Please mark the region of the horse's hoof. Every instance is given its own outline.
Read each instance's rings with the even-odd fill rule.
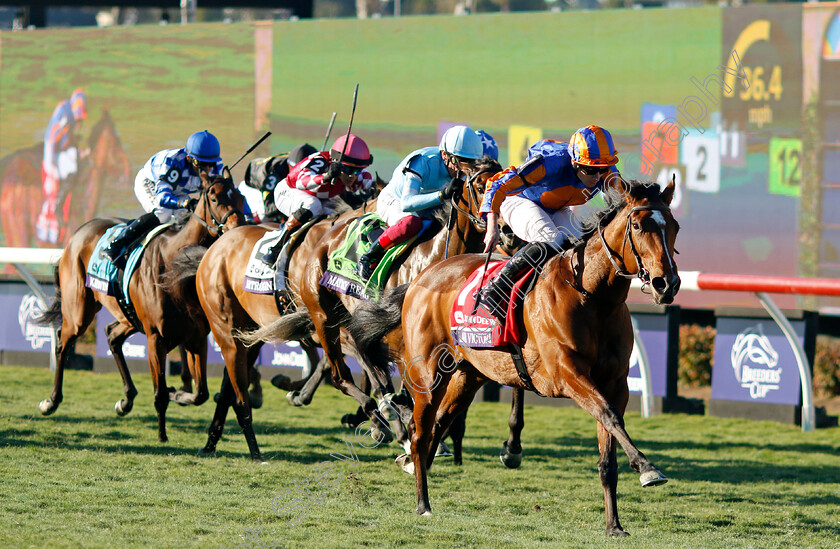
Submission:
[[[197,452],[197,456],[200,457],[211,457],[215,455],[215,448],[211,449],[209,449],[206,447],[201,449]]]
[[[504,441],[503,448],[500,457],[501,462],[508,468],[514,469],[518,468],[521,464],[522,460],[522,455],[521,451],[518,453],[513,453],[509,451],[507,445],[507,441]]]
[[[445,442],[441,440],[436,451],[435,456],[436,458],[443,457],[449,457],[453,456],[453,453],[445,443]]]
[[[286,394],[286,400],[292,405],[297,407],[302,406],[299,399],[300,395],[300,391],[291,391]]]
[[[657,486],[666,483],[668,480],[668,478],[658,470],[654,468],[653,470],[645,472],[640,475],[640,480],[642,487],[648,487]]]
[[[278,389],[283,390],[288,390],[289,386],[291,383],[291,379],[285,375],[279,374],[271,378],[271,384]]]
[[[388,444],[394,440],[393,434],[390,429],[386,426],[380,428],[378,425],[372,424],[370,431],[371,437],[376,441],[381,444]]]
[[[630,535],[629,534],[619,527],[618,527],[607,530],[607,535],[610,537],[627,537]]]
[[[51,399],[45,399],[39,403],[39,410],[42,414],[46,416],[50,415],[55,412],[58,406],[54,404]]]
[[[383,418],[389,421],[395,421],[401,418],[398,411],[392,402],[394,395],[393,393],[388,393],[378,402],[378,409]]]
[[[402,454],[395,459],[395,463],[405,472],[409,474],[414,475],[415,470],[413,461],[410,454],[406,453]]]
[[[171,394],[176,392],[176,389],[174,387],[170,386],[171,387],[167,387],[167,391]]]
[[[114,407],[115,411],[118,416],[123,417],[129,413],[132,409],[134,403],[128,403],[124,405],[122,400],[116,402]]]
[[[263,399],[261,395],[256,395],[253,391],[249,392],[250,405],[252,409],[258,409],[262,407],[263,403]]]
[[[421,516],[432,516],[432,512],[430,511],[426,511],[422,513],[421,512]]]

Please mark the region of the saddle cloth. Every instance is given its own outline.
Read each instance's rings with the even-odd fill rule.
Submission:
[[[531,268],[513,285],[507,311],[505,325],[501,326],[497,318],[495,318],[481,302],[473,314],[478,289],[485,287],[505,264],[507,260],[489,262],[485,276],[484,264],[471,274],[457,295],[450,312],[450,326],[454,344],[466,347],[479,348],[489,348],[504,347],[512,343],[522,346],[524,330],[522,329],[515,313],[525,296],[525,288],[534,272]]]
[[[273,294],[275,289],[275,268],[262,262],[261,258],[279,239],[283,229],[278,229],[267,233],[256,242],[250,254],[246,269],[243,285],[243,290],[247,292],[261,294]],[[284,248],[289,245],[287,243]]]
[[[429,220],[424,220],[422,229],[416,236],[387,250],[367,282],[360,279],[354,272],[359,259],[379,237],[388,225],[375,213],[369,213],[353,221],[348,228],[344,243],[330,255],[327,268],[319,283],[323,286],[337,292],[364,300],[378,300],[381,296],[392,266],[395,260],[417,240],[433,223]]]

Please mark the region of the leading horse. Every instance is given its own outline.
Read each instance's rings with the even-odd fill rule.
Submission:
[[[224,176],[210,178],[203,174],[198,202],[185,225],[179,230],[170,228],[153,238],[147,246],[129,284],[129,296],[140,325],[136,326],[124,313],[115,297],[87,288],[85,282],[87,267],[99,239],[111,227],[120,221],[115,218],[96,218],[83,225],[69,240],[56,269],[56,299],[40,320],[45,323],[61,323],[56,351],[57,363],[54,386],[51,396],[40,403],[40,412],[45,415],[53,414],[63,400],[63,373],[75,341],[85,332],[103,305],[116,319],[105,328],[109,346],[123,379],[125,397],[114,405],[118,415],[126,415],[131,409],[137,392],[127,367],[122,346],[127,337],[141,330],[148,339],[149,363],[154,389],[159,441],[167,442],[165,414],[170,398],[181,404],[201,405],[208,397],[206,370],[208,328],[199,315],[190,315],[188,295],[173,295],[160,283],[161,276],[173,268],[187,247],[193,245],[208,245],[224,232],[247,222],[243,212],[244,200],[226,170]],[[171,395],[165,384],[165,355],[180,343],[185,348],[189,370],[197,384],[198,392],[190,394],[180,391]]]
[[[649,286],[655,303],[671,303],[681,284],[673,258],[678,225],[668,208],[674,193],[673,182],[661,193],[658,184],[628,184],[622,201],[610,196],[613,206],[604,211],[576,247],[548,261],[537,275],[534,287],[518,309],[526,337],[522,349],[524,372],[517,371],[507,350],[454,347],[448,320],[454,301],[467,277],[482,266],[484,255],[464,255],[433,264],[408,286],[402,286],[381,300],[380,313],[355,319],[350,329],[360,351],[385,372],[389,366],[387,356],[375,353],[377,338],[402,324],[404,347],[398,366],[414,398],[410,461],[403,468],[414,469],[418,514],[431,514],[426,472],[433,462],[435,449],[452,419],[468,407],[478,389],[489,380],[514,387],[530,389],[548,397],[568,397],[596,419],[600,456],[598,467],[605,498],[606,531],[609,536],[627,536],[620,524],[617,509],[617,477],[616,442],[622,446],[643,487],[665,483],[667,479],[637,448],[625,430],[623,416],[629,397],[627,377],[634,336],[626,301],[632,276],[638,276]],[[400,316],[386,313],[401,310]]]

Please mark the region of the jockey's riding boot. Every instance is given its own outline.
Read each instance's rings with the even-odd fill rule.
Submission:
[[[512,290],[520,275],[529,268],[540,269],[549,259],[557,253],[558,249],[555,244],[543,242],[532,242],[527,244],[517,252],[513,256],[486,287],[480,290],[479,295],[481,304],[502,323],[504,323]]]
[[[150,212],[132,221],[122,232],[116,239],[109,243],[107,247],[101,251],[113,261],[120,257],[124,250],[125,246],[131,243],[159,225],[160,221],[154,212]]]
[[[290,236],[296,229],[302,225],[296,218],[292,217],[282,227],[280,236],[274,245],[273,244],[262,257],[261,260],[265,264],[273,267],[277,261],[278,258],[283,247]]]
[[[362,280],[367,282],[373,273],[374,269],[373,264],[382,258],[386,250],[377,240],[365,254],[360,257],[354,272]]]

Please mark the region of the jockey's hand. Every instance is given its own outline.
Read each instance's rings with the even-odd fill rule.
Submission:
[[[485,233],[484,243],[485,245],[483,252],[486,253],[492,250],[497,246],[499,239],[498,218],[498,214],[492,212],[487,215],[486,235]]]
[[[457,192],[459,192],[463,184],[462,180],[457,178],[453,178],[440,190],[439,195],[442,201],[450,200]]]
[[[176,205],[179,209],[187,209],[193,212],[198,202],[195,198],[185,197],[180,199],[179,199]]]
[[[340,175],[341,171],[341,164],[338,162],[331,162],[327,170],[324,175],[323,180],[325,182],[329,182],[334,180]]]

